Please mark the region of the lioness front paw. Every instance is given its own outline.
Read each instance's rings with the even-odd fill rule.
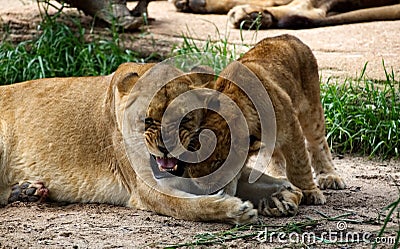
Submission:
[[[302,203],[306,204],[307,205],[322,205],[326,203],[326,199],[320,189],[316,188],[315,189],[309,190],[302,190],[303,194],[303,198],[304,196]]]
[[[264,215],[269,216],[277,217],[284,216],[292,216],[297,214],[299,205],[301,201],[303,196],[302,191],[298,188],[288,183],[281,187],[278,191],[274,193],[270,196],[260,201],[259,206],[259,212]]]
[[[232,203],[228,204],[231,208],[228,208],[227,216],[230,222],[234,224],[239,224],[237,225],[244,224],[253,223],[258,220],[256,219],[258,218],[257,211],[258,210],[254,209],[252,203],[248,201],[244,201],[244,202],[238,198],[234,197],[230,197],[227,201]]]
[[[346,187],[346,185],[339,175],[335,174],[319,174],[317,178],[317,180],[318,184],[321,189],[345,189]]]
[[[12,186],[12,190],[9,198],[8,199],[8,203],[17,202],[15,201],[28,202],[40,202],[44,201],[47,197],[49,192],[42,182],[38,181],[30,182],[26,182],[18,183]]]
[[[233,26],[237,28],[254,29],[258,28],[265,29],[269,28],[273,24],[273,20],[272,16],[268,11],[264,11],[260,8],[253,7],[249,5],[240,5],[231,9],[228,13],[228,19]]]

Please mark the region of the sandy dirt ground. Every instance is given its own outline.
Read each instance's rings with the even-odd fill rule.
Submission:
[[[185,243],[196,243],[199,237],[231,229],[232,225],[213,223],[189,222],[159,215],[149,212],[101,204],[58,204],[52,203],[36,204],[14,203],[0,209],[0,248],[156,248]],[[367,75],[374,78],[385,78],[381,60],[398,75],[400,75],[400,21],[366,23],[306,30],[277,30],[259,31],[255,39],[253,32],[243,31],[243,41],[239,32],[227,27],[225,15],[200,15],[177,13],[169,2],[151,2],[149,8],[149,15],[157,19],[142,32],[133,32],[125,35],[133,37],[128,46],[144,53],[157,52],[166,56],[173,46],[182,42],[181,33],[189,33],[194,37],[202,41],[208,37],[218,39],[226,35],[231,42],[251,44],[265,37],[286,33],[296,35],[312,48],[318,60],[323,78],[332,76],[342,78],[356,76],[367,61],[368,65]],[[350,156],[340,157],[336,155],[334,161],[338,171],[344,178],[348,186],[345,190],[337,191],[330,190],[324,191],[327,198],[327,204],[323,206],[301,206],[298,216],[287,218],[276,218],[260,217],[259,222],[271,229],[291,223],[307,222],[311,219],[319,221],[314,224],[308,224],[297,236],[308,232],[327,239],[325,232],[332,234],[334,239],[341,234],[357,234],[367,240],[373,240],[377,231],[382,227],[384,216],[388,213],[383,208],[399,198],[400,168],[400,161],[379,161]],[[0,0],[0,14],[3,24],[9,24],[10,37],[16,41],[27,39],[35,34],[37,24],[40,20],[36,5],[29,1],[14,1]],[[254,226],[252,230],[243,231],[244,238],[233,239],[228,237],[212,245],[204,245],[203,248],[272,248],[276,247],[307,248],[294,235],[291,241],[280,241],[275,237],[262,241],[264,228]],[[307,243],[309,248],[370,248],[371,244],[352,242],[336,244],[317,243]],[[399,229],[399,217],[393,216],[388,224],[388,232],[384,234],[387,243],[380,244],[380,248],[391,248],[392,239]],[[344,214],[341,222],[326,219]],[[90,21],[90,17],[83,17],[85,21]]]
[[[200,235],[225,231],[231,229],[231,225],[215,223],[189,222],[159,215],[149,212],[132,209],[101,204],[76,204],[64,205],[54,204],[14,203],[0,209],[0,248],[57,248],[61,247],[70,248],[160,248],[170,245],[178,245],[184,243],[195,243]],[[381,228],[386,212],[382,212],[382,208],[388,205],[397,199],[399,194],[395,185],[400,183],[400,166],[398,162],[375,162],[362,158],[346,157],[341,159],[337,158],[334,161],[338,170],[348,185],[347,189],[338,191],[328,190],[324,192],[327,198],[327,203],[323,206],[301,206],[298,216],[286,218],[276,218],[260,217],[259,223],[268,225],[268,230],[291,223],[307,222],[310,218],[319,221],[314,225],[309,225],[297,235],[290,235],[293,241],[283,242],[274,237],[268,238],[264,242],[262,235],[257,237],[265,228],[245,231],[249,236],[243,239],[226,240],[212,245],[211,248],[272,248],[286,246],[290,248],[304,248],[304,244],[295,236],[301,236],[307,232],[321,236],[324,232],[332,234],[331,240],[340,240],[340,233],[345,238],[346,234],[359,234],[360,241],[364,235],[366,239],[372,241],[377,231]],[[371,244],[358,242],[344,243],[335,245],[317,242],[308,244],[310,248],[370,248]],[[398,217],[393,217],[388,224],[390,231],[384,234],[388,243],[382,244],[380,248],[391,248],[391,241],[398,230]],[[331,217],[346,215],[342,221],[328,221],[324,215]],[[328,234],[322,237],[328,240]],[[281,240],[290,239],[286,237]]]

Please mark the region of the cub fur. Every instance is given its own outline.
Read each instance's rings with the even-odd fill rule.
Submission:
[[[270,167],[270,175],[278,177],[287,177],[291,183],[303,191],[304,202],[308,204],[325,204],[325,199],[313,180],[311,165],[314,169],[320,188],[344,189],[345,185],[343,181],[336,172],[333,165],[330,150],[325,137],[325,125],[323,109],[320,100],[320,89],[317,62],[310,49],[296,37],[287,35],[262,40],[246,53],[238,61],[256,75],[267,91],[275,112],[276,126],[276,143]],[[223,93],[235,101],[242,111],[247,121],[250,135],[253,146],[261,139],[261,133],[260,118],[269,118],[259,116],[248,96],[234,83],[220,76],[213,86],[215,90]],[[205,127],[209,127],[213,124],[217,124],[216,131],[226,130],[226,126],[218,127],[220,116],[214,115],[210,118],[206,117]],[[225,75],[234,75],[239,72],[234,63],[233,66],[229,66],[220,74]]]

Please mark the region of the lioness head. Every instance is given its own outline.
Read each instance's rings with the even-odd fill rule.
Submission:
[[[160,171],[167,171],[175,175],[188,177],[197,178],[209,175],[217,170],[223,165],[231,151],[232,142],[236,144],[233,152],[236,157],[242,156],[247,152],[245,144],[248,138],[247,128],[239,124],[237,115],[230,105],[224,102],[224,106],[225,110],[218,110],[222,100],[217,96],[198,93],[185,96],[190,90],[198,90],[204,88],[210,88],[214,89],[214,82],[213,77],[209,83],[204,84],[204,78],[199,81],[199,75],[190,76],[186,75],[178,78],[164,86],[153,98],[146,115],[145,124],[145,140],[149,151],[156,161]],[[209,155],[200,159],[189,162],[185,160],[184,151],[203,151],[203,144],[199,135],[204,130],[209,130],[216,136],[216,144]],[[192,103],[201,101],[206,101],[204,108],[202,108],[187,112],[186,107]],[[232,121],[229,126],[227,122],[218,112],[224,112],[229,114],[227,118]],[[235,162],[231,161],[228,167],[233,170],[236,167]],[[199,179],[195,182],[202,185],[208,184]],[[231,134],[231,129],[235,130],[235,136],[232,141]],[[203,84],[195,84],[196,80]],[[214,111],[208,108],[214,106]],[[218,179],[217,175],[213,180]],[[223,173],[221,177],[226,176]],[[206,147],[210,145],[206,143]],[[240,144],[243,148],[243,152]]]
[[[201,90],[208,89],[215,89],[216,80],[211,72],[198,70],[196,73],[184,74],[177,69],[171,66],[167,66],[159,70],[154,70],[158,76],[154,77],[155,73],[146,76],[145,84],[141,84],[145,89],[147,84],[153,84],[156,77],[161,77],[172,70],[178,70],[172,75],[179,75],[162,87],[153,95],[141,122],[144,122],[144,139],[146,147],[157,164],[160,171],[166,171],[181,176],[196,178],[208,175],[216,170],[222,165],[229,154],[231,143],[242,144],[242,140],[245,136],[240,135],[232,141],[230,130],[226,121],[217,112],[221,111],[212,111],[208,107],[213,106],[219,108],[220,99]],[[122,130],[121,122],[126,101],[131,90],[138,80],[143,81],[144,73],[155,65],[139,65],[130,63],[121,65],[114,76],[115,84],[115,101],[117,122]],[[205,130],[211,130],[216,137],[217,143],[213,151],[201,160],[197,158],[191,161],[186,160],[185,151],[197,152],[202,151],[199,134]],[[226,104],[224,106],[225,112],[232,113],[230,120],[235,120],[235,115]],[[139,90],[136,90],[136,95],[145,94]],[[190,105],[204,107],[190,109]],[[239,126],[235,129],[240,132],[244,127]]]
[[[196,151],[198,148],[198,137],[205,110],[204,108],[195,108],[191,110],[187,107],[192,104],[197,106],[207,100],[207,96],[200,91],[186,95],[189,91],[205,87],[213,80],[213,76],[209,74],[196,73],[183,75],[166,84],[155,94],[150,104],[146,113],[145,124],[145,142],[149,151],[156,161],[160,171],[167,171],[176,175],[183,175],[186,164],[181,161],[180,157],[184,151]]]

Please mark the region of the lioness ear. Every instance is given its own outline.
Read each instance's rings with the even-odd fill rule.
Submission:
[[[121,97],[128,94],[132,89],[132,88],[140,77],[145,74],[145,73],[156,64],[150,63],[146,63],[144,64],[128,62],[129,63],[124,63],[120,65],[114,73],[112,79],[111,85]]]
[[[218,98],[219,97],[214,94],[206,96],[206,103],[207,109],[209,109],[213,110],[217,112],[220,110],[220,102]]]
[[[136,82],[139,78],[139,77],[138,73],[134,72],[129,72],[120,79],[117,83],[117,88],[120,95],[121,96],[123,96],[129,94],[132,88]]]

